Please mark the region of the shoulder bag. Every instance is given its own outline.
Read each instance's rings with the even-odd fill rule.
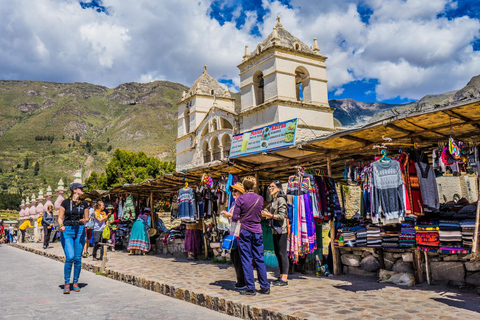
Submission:
[[[236,222],[232,222],[231,229],[231,233],[228,235],[223,239],[221,248],[228,251],[233,250],[237,248],[237,237],[239,236],[241,227],[241,221],[249,215],[253,209],[257,204],[259,200],[260,196],[259,195],[256,201],[246,214],[245,214],[243,218]]]

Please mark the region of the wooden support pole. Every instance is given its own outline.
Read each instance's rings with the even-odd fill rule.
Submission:
[[[429,286],[431,284],[430,275],[429,264],[428,260],[428,256],[427,252],[424,251],[425,261],[426,270],[427,282]]]
[[[331,246],[333,265],[333,271],[334,275],[341,275],[342,272],[341,267],[341,263],[340,254],[339,250],[335,247],[334,243],[336,234],[335,225],[335,217],[333,217],[329,222],[331,239],[330,246]],[[331,177],[331,156],[327,155],[327,172],[329,177]]]
[[[151,227],[154,228],[155,228],[156,218],[156,214],[153,205],[153,192],[150,192],[150,201],[151,217]]]
[[[202,225],[203,236],[204,242],[205,258],[206,260],[208,257],[208,248],[207,244],[206,229],[205,222],[203,218],[202,219],[201,221]]]
[[[413,252],[413,258],[414,274],[416,283],[419,284],[424,282],[423,272],[422,263],[422,255],[420,251],[421,250],[415,249]]]
[[[479,233],[480,225],[479,227],[480,221],[480,179],[478,176],[478,172],[477,174],[476,184],[477,190],[477,207],[476,214],[475,229],[473,239],[473,246],[472,250],[473,254],[473,260],[479,260],[479,255],[480,257],[479,250]]]
[[[385,265],[384,254],[383,248],[379,248],[378,251],[379,259],[378,257],[379,264],[381,269],[385,269]]]
[[[103,256],[100,271],[101,273],[105,273],[105,269],[107,260],[107,247],[112,246],[114,246],[113,245],[106,243],[101,243],[102,247],[103,245],[102,251],[103,249]]]

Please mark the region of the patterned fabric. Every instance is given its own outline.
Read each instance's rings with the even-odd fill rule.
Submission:
[[[128,245],[127,250],[141,250],[147,252],[149,251],[151,246],[150,241],[147,230],[147,225],[145,220],[140,218],[135,221],[132,227],[131,231]]]
[[[202,251],[202,243],[201,230],[193,229],[189,229],[185,230],[185,251],[190,252],[197,254],[200,254]]]
[[[127,197],[123,210],[123,220],[135,219],[136,214],[134,202],[133,195],[132,197],[131,195]]]

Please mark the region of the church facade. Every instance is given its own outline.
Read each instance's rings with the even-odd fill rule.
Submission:
[[[329,107],[325,62],[327,58],[321,54],[316,38],[310,47],[288,32],[277,18],[277,23],[270,34],[250,53],[247,45],[242,62],[238,65],[240,78],[240,103],[236,103],[228,89],[223,89],[217,80],[209,75],[205,66],[202,74],[194,83],[188,92],[184,92],[182,99],[178,104],[178,130],[176,144],[176,159],[177,171],[207,165],[215,161],[220,161],[228,158],[233,135],[281,122],[297,118],[296,143],[310,140],[334,131],[333,109]]]

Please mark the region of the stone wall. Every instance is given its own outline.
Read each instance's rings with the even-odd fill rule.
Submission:
[[[480,287],[480,261],[470,261],[473,255],[448,255],[428,252],[428,256],[430,276],[432,283],[447,283],[454,286],[461,287]],[[380,268],[378,249],[368,248],[343,248],[340,250],[343,273],[363,276],[378,277],[378,272]],[[413,251],[400,252],[400,250],[392,250],[384,249],[384,257],[385,269],[388,270],[403,273],[414,273],[413,264]],[[427,279],[426,275],[425,260],[422,260],[422,268],[425,280]]]

